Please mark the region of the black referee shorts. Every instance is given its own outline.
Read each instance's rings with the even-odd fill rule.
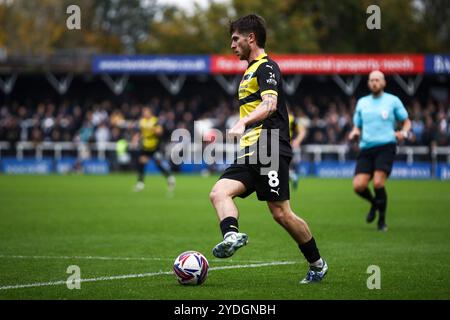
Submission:
[[[219,179],[230,179],[242,182],[246,186],[246,191],[238,196],[241,198],[245,198],[255,192],[259,201],[282,201],[290,199],[289,182],[289,166],[291,159],[291,157],[280,155],[278,170],[273,170],[264,175],[261,174],[261,168],[268,168],[271,164],[263,165],[257,161],[253,165],[249,158],[245,164],[237,163],[237,160],[227,168]]]
[[[355,175],[362,173],[373,175],[374,171],[385,171],[388,177],[391,173],[396,152],[396,144],[390,143],[388,144],[374,147],[361,150],[357,157],[357,161],[355,171]]]

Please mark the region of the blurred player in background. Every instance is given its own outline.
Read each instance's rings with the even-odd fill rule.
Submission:
[[[279,67],[265,52],[266,31],[265,22],[261,17],[253,14],[240,18],[230,24],[231,48],[240,60],[248,61],[248,67],[239,86],[240,119],[227,133],[232,137],[239,137],[241,150],[235,162],[228,167],[213,187],[210,198],[219,219],[223,240],[213,248],[214,256],[220,258],[230,258],[238,249],[247,244],[248,238],[247,234],[239,232],[238,220],[239,212],[232,198],[238,197],[245,198],[255,192],[259,201],[265,201],[275,221],[281,225],[293,238],[309,264],[309,270],[306,276],[299,282],[304,283],[320,282],[325,276],[328,269],[327,263],[320,255],[318,248],[307,223],[293,212],[290,206],[289,164],[292,157],[292,149],[290,143],[288,114],[282,87],[282,77]],[[263,175],[260,170],[265,167],[260,158],[260,149],[270,150],[271,155],[277,157],[278,168]],[[261,138],[262,130],[267,130],[267,135],[274,134],[279,147],[273,150],[269,139]]]
[[[139,191],[143,190],[145,186],[144,182],[145,172],[145,167],[149,160],[153,159],[158,168],[167,179],[169,193],[175,189],[175,178],[168,163],[164,162],[163,156],[160,150],[159,152],[160,143],[160,139],[163,133],[163,128],[158,122],[158,117],[154,116],[151,107],[144,107],[142,110],[142,116],[139,122],[140,138],[138,162],[138,180],[135,187],[135,191]]]
[[[384,74],[380,71],[372,71],[369,76],[368,84],[371,94],[361,98],[357,102],[353,119],[354,126],[349,135],[350,140],[360,137],[359,143],[360,151],[358,155],[353,182],[354,191],[361,197],[370,202],[371,207],[366,219],[368,223],[375,221],[377,210],[379,214],[378,221],[378,230],[387,231],[386,217],[387,199],[385,184],[391,172],[396,152],[396,143],[402,141],[408,137],[411,126],[407,111],[399,98],[383,91],[386,85]],[[369,182],[373,179],[375,198],[368,187]],[[395,131],[396,122],[402,122],[402,127],[400,131]]]
[[[299,175],[298,168],[301,159],[300,154],[300,146],[306,135],[306,128],[296,117],[289,107],[288,109],[289,121],[289,131],[291,140],[291,144],[293,151],[293,158],[290,165],[290,170],[289,174],[294,190],[296,190],[298,186]]]

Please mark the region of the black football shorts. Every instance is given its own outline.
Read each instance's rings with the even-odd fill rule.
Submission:
[[[270,164],[265,165],[251,157],[247,157],[246,163],[238,163],[238,158],[227,168],[219,179],[230,179],[242,182],[246,186],[246,191],[238,196],[242,198],[246,198],[254,192],[256,191],[257,198],[261,201],[282,201],[290,199],[289,182],[289,166],[291,159],[291,157],[280,155],[278,157],[278,166],[277,170],[270,170],[265,174],[261,174],[261,168],[266,168],[270,167]]]
[[[383,145],[365,149],[362,149],[359,153],[357,157],[357,161],[355,171],[355,175],[362,173],[373,175],[374,171],[384,171],[389,176],[391,173],[396,152],[396,144],[391,143],[389,144]]]

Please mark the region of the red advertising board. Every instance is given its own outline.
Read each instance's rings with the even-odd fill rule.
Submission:
[[[278,63],[283,74],[366,74],[373,70],[380,70],[387,74],[397,73],[400,74],[415,74],[424,72],[425,59],[425,55],[399,54],[358,54],[308,55],[304,54],[278,55],[275,54],[270,56]],[[230,55],[211,55],[211,72],[214,74],[238,74],[244,72],[247,66],[247,62],[239,60],[236,56]]]

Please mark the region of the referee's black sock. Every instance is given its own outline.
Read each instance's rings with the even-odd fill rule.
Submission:
[[[372,204],[374,204],[374,198],[372,194],[369,189],[369,188],[364,189],[366,190],[360,191],[355,192],[361,197],[365,199],[371,203]]]
[[[299,247],[304,256],[309,263],[310,264],[312,264],[316,262],[321,259],[321,257],[314,238],[313,236],[309,241],[303,244],[299,244]]]
[[[145,164],[140,162],[138,162],[138,180],[139,182],[143,182],[144,181],[145,169]]]
[[[225,238],[225,235],[229,232],[239,232],[238,225],[238,221],[236,218],[229,216],[231,217],[227,217],[220,222],[220,226],[222,234]]]
[[[387,196],[386,191],[384,187],[380,188],[374,188],[375,192],[375,202],[379,211],[379,217],[378,224],[381,225],[385,224],[385,219],[387,203]]]

